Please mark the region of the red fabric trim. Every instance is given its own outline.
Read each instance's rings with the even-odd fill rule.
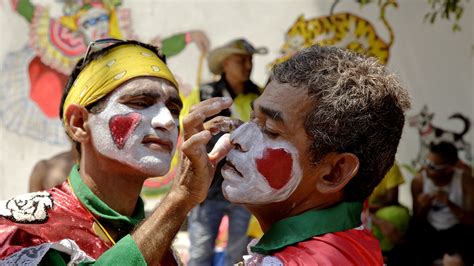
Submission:
[[[301,242],[295,245],[289,246],[278,252],[271,254],[283,262],[285,266],[308,265],[375,265],[379,266],[384,264],[378,240],[373,237],[371,233],[364,229],[351,229],[342,232],[330,233]]]

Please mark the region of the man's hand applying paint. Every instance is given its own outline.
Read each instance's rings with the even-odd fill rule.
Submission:
[[[211,162],[215,165],[228,154],[233,147],[230,140],[230,136],[229,132],[231,132],[236,129],[244,123],[241,120],[222,116],[218,116],[204,123],[204,128],[209,131],[210,131],[212,135],[216,135],[222,132],[227,134],[222,135],[216,143],[212,150],[209,154],[209,158]]]
[[[208,154],[206,150],[206,145],[212,137],[212,132],[228,122],[218,123],[212,120],[205,124],[204,121],[208,118],[213,116],[228,108],[232,105],[232,99],[225,97],[221,98],[212,98],[194,105],[187,116],[183,120],[183,130],[184,142],[181,147],[183,156],[180,169],[181,173],[177,177],[173,185],[173,191],[181,193],[186,197],[189,204],[195,205],[200,203],[205,199],[212,180],[217,163],[225,157],[232,147],[230,143],[228,134],[222,137],[216,145],[214,149]],[[229,121],[225,119],[221,121]]]

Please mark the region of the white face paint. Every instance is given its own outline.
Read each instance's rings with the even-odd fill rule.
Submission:
[[[90,115],[90,125],[93,142],[98,152],[105,156],[135,168],[150,176],[162,176],[168,172],[173,154],[174,154],[178,135],[178,116],[172,113],[166,105],[167,96],[174,88],[156,79],[137,78],[115,90],[108,98],[105,109],[99,113]],[[154,97],[142,95],[155,95]]]
[[[231,134],[231,141],[236,146],[227,156],[228,163],[222,168],[222,173],[224,180],[222,187],[225,197],[232,202],[238,203],[257,204],[264,204],[286,200],[293,192],[301,181],[302,175],[302,171],[299,162],[298,153],[296,148],[288,142],[271,139],[264,135],[255,123],[249,122],[241,126]]]

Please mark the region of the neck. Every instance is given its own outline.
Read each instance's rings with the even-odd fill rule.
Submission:
[[[121,169],[125,167],[117,167],[118,162],[115,162],[113,166],[108,163],[97,163],[97,160],[92,159],[88,159],[83,155],[81,159],[80,168],[80,174],[83,181],[91,190],[94,194],[110,207],[119,213],[126,216],[132,216],[135,209],[142,186],[145,179],[133,175],[128,176],[123,173],[127,173],[126,169]]]
[[[262,205],[246,205],[246,207],[258,220],[263,232],[268,231],[273,224],[283,219],[290,217],[295,216],[310,210],[317,209],[323,209],[327,208],[336,203],[336,201],[332,202],[327,201],[314,204],[314,201],[301,201],[299,204],[295,201],[287,200],[287,201]]]
[[[453,177],[453,174],[450,174],[441,178],[436,179],[432,179],[434,184],[439,187],[442,187],[448,185],[451,181]]]
[[[245,86],[244,87],[244,82],[240,81],[241,80],[234,79],[230,76],[225,76],[227,82],[231,89],[235,95],[238,95],[244,92]]]

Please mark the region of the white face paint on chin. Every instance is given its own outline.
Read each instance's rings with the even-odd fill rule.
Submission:
[[[238,147],[234,149],[227,155],[227,163],[222,169],[222,173],[224,180],[222,187],[225,197],[232,202],[247,204],[265,204],[273,202],[278,202],[286,200],[293,192],[301,181],[302,173],[299,161],[297,149],[289,143],[284,141],[273,140],[264,135],[255,123],[251,122],[244,124],[231,134],[232,143]]]
[[[98,152],[103,155],[110,158],[132,167],[140,171],[149,176],[161,176],[166,174],[169,170],[170,164],[175,150],[178,134],[178,119],[172,115],[162,99],[159,100],[154,104],[142,109],[133,108],[126,104],[119,102],[120,97],[129,94],[132,90],[130,88],[132,83],[127,83],[113,92],[107,102],[105,109],[98,114],[92,114],[89,119],[93,143]],[[139,88],[141,84],[151,86],[169,86],[156,80],[139,79],[132,82],[142,82],[133,85],[133,88]],[[164,90],[160,90],[160,94],[164,95]],[[158,82],[158,84],[153,84],[150,82]]]

